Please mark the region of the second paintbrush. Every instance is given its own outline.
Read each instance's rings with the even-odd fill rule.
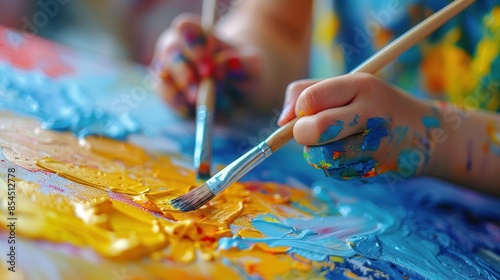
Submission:
[[[214,121],[215,91],[215,84],[213,80],[209,75],[213,74],[208,71],[207,75],[202,78],[198,88],[198,93],[196,101],[196,132],[194,156],[194,165],[198,179],[209,179],[211,168],[212,148]],[[202,10],[202,25],[203,31],[207,36],[211,31],[215,21],[216,0],[204,0]]]
[[[220,171],[202,185],[179,197],[172,200],[171,204],[182,211],[191,211],[199,208],[209,201],[233,183],[241,178],[256,166],[289,141],[292,137],[293,126],[299,118],[295,118],[277,130],[263,142]],[[368,59],[368,60],[349,73],[374,73],[392,61],[397,57],[441,26],[471,4],[476,0],[455,0],[439,11],[417,25]]]
[[[210,177],[211,162],[212,154],[212,142],[213,138],[214,116],[215,90],[214,81],[210,78],[204,78],[199,85],[196,108],[196,132],[194,156],[194,164],[198,179],[206,179]]]

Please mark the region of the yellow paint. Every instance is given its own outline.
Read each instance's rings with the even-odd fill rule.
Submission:
[[[71,244],[78,247],[89,247],[105,258],[127,262],[133,262],[146,258],[162,262],[166,261],[185,267],[168,276],[175,278],[224,278],[238,271],[221,264],[222,259],[238,265],[245,273],[270,278],[292,275],[301,278],[322,277],[315,272],[315,268],[328,267],[326,263],[299,263],[286,253],[290,247],[269,247],[264,243],[256,244],[246,251],[235,250],[221,251],[217,249],[219,238],[237,236],[245,238],[257,238],[265,236],[251,226],[251,219],[262,214],[272,214],[279,218],[298,217],[309,217],[308,213],[294,207],[294,202],[319,212],[328,207],[301,190],[273,183],[236,183],[203,207],[193,212],[184,213],[172,208],[170,200],[189,191],[197,182],[193,170],[175,164],[170,156],[149,154],[138,146],[109,139],[91,138],[79,142],[72,135],[41,130],[37,122],[0,113],[3,122],[0,128],[0,146],[12,164],[20,164],[16,170],[26,168],[40,177],[33,182],[17,180],[17,215],[20,222],[17,235],[24,238]],[[64,191],[60,193],[41,190],[56,177],[62,177],[64,184],[55,186]],[[7,186],[2,178],[1,183],[0,200],[5,203]],[[200,265],[204,268],[186,273],[193,264]],[[241,228],[234,233],[229,229],[230,224]],[[2,224],[6,222],[5,212],[1,212],[0,219]],[[23,157],[14,157],[17,152]]]
[[[446,94],[450,101],[454,103],[465,107],[468,109],[476,109],[481,108],[485,109],[496,110],[500,102],[498,86],[500,82],[492,79],[491,72],[493,63],[500,53],[500,7],[494,7],[490,14],[484,17],[482,31],[484,35],[478,43],[474,54],[471,57],[465,50],[458,46],[458,41],[461,35],[458,28],[451,29],[441,41],[433,45],[423,45],[424,58],[422,62],[421,67],[424,79],[424,86],[427,91],[435,95]]]

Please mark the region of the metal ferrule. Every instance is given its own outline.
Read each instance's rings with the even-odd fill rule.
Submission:
[[[213,117],[210,113],[205,106],[201,106],[197,109],[196,122],[196,133],[195,140],[194,161],[194,165],[197,171],[202,163],[207,164],[210,166],[212,154],[213,123]]]
[[[220,171],[208,180],[205,182],[216,196],[217,195],[233,183],[238,180],[246,174],[260,163],[270,156],[272,152],[269,146],[264,142],[262,142],[257,146]]]

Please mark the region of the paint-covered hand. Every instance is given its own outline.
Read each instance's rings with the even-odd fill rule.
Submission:
[[[386,173],[389,180],[396,181],[421,173],[429,156],[426,146],[427,128],[439,125],[439,120],[433,116],[431,107],[386,84],[374,76],[367,74],[351,74],[320,81],[302,81],[296,82],[288,87],[285,105],[278,124],[283,125],[297,115],[302,116],[294,126],[294,137],[298,143],[305,145],[304,156],[310,165],[324,170],[327,175],[340,180],[367,178]],[[428,115],[427,119],[422,117]]]
[[[235,48],[224,42],[212,34],[205,34],[202,30],[199,15],[183,14],[174,19],[171,26],[160,37],[157,43],[155,54],[152,64],[152,68],[155,74],[159,79],[159,86],[158,91],[167,103],[184,115],[194,115],[198,84],[202,78],[211,77],[215,79],[217,87],[216,108],[225,112],[242,102],[246,93],[254,91],[259,85],[258,78],[261,59],[257,51],[249,47]]]

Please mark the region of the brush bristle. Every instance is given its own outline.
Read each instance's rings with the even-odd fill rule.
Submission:
[[[183,212],[193,211],[199,208],[211,200],[215,195],[211,190],[208,185],[204,184],[200,186],[181,196],[174,199],[170,202],[172,206],[178,209]]]

